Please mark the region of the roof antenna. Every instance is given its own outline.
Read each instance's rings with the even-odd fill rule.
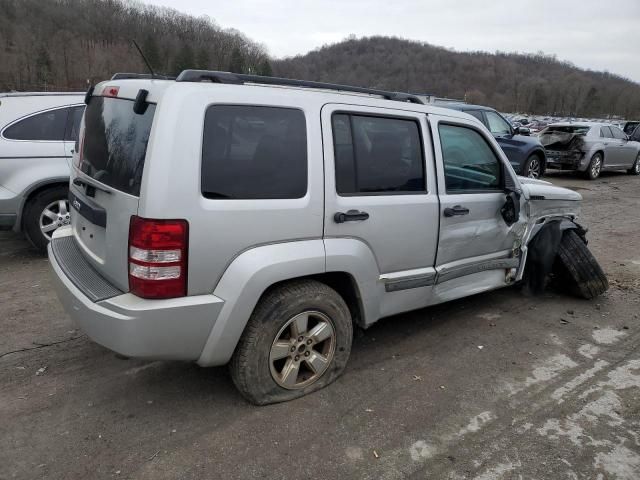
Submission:
[[[132,39],[132,41],[146,65],[151,74],[152,78],[156,78],[156,75],[148,60],[147,59],[139,46],[135,40],[136,39]]]

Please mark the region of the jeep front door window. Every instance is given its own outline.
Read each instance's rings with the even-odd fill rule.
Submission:
[[[502,164],[480,133],[473,129],[455,125],[441,124],[439,130],[443,158],[445,179],[447,193],[460,193],[480,191],[501,191],[502,179]]]

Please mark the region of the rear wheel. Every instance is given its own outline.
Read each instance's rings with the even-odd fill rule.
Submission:
[[[267,293],[258,304],[247,325],[230,363],[230,372],[235,385],[246,399],[255,404],[261,405],[291,400],[322,388],[331,383],[342,373],[350,354],[353,329],[350,312],[343,298],[334,290],[322,283],[312,280],[304,280],[286,284]]]
[[[37,193],[28,203],[25,208],[23,220],[23,229],[29,241],[40,251],[44,253],[51,238],[56,229],[62,226],[70,224],[70,212],[68,198],[68,188],[65,186],[57,186]]]
[[[627,172],[632,175],[640,175],[640,153],[638,153],[638,154],[633,165]]]
[[[602,169],[603,163],[603,155],[599,152],[593,155],[589,165],[587,169],[584,173],[586,178],[590,180],[594,180],[599,177]]]
[[[574,230],[565,230],[558,251],[554,269],[560,278],[558,283],[575,295],[588,299],[591,299],[605,292],[608,288],[608,281],[600,266],[584,242]]]
[[[524,173],[526,177],[532,178],[536,179],[541,177],[544,174],[542,162],[540,158],[537,154],[532,154],[527,160],[524,167]]]

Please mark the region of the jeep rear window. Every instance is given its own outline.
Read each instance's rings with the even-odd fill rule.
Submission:
[[[305,116],[302,111],[296,109],[275,107],[228,105],[213,105],[208,107],[205,115],[201,175],[201,192],[204,197],[212,199],[261,199],[302,198],[307,192],[307,146]]]
[[[136,114],[133,110],[134,102],[130,100],[95,96],[91,98],[85,112],[85,127],[80,170],[100,182],[131,195],[139,196],[141,180],[149,137],[156,106],[149,103],[144,114]]]

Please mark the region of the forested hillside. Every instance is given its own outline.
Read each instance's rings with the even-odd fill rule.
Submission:
[[[270,60],[264,47],[237,31],[225,29],[206,17],[195,17],[129,0],[0,0],[0,90],[84,90],[88,83],[109,78],[114,72],[147,72],[146,67],[130,40],[135,39],[141,46],[156,72],[175,74],[186,68],[215,69],[268,75],[273,73],[284,77],[326,81],[464,99],[468,102],[490,105],[500,110],[559,115],[640,117],[640,85],[609,73],[586,71],[548,55],[524,55],[512,53],[458,52],[424,43],[389,37],[352,38],[296,57],[280,60]]]
[[[186,68],[202,68],[270,73],[268,58],[264,48],[237,31],[225,30],[207,18],[198,18],[136,2],[116,0],[0,0],[0,90],[56,90],[86,89],[87,83],[108,78],[115,72],[147,72],[146,68],[131,41],[136,38],[155,69],[160,72],[174,74]]]
[[[525,55],[509,53],[457,52],[423,43],[388,37],[371,37],[359,39],[352,38],[311,52],[307,54],[275,62],[273,66],[275,73],[282,76],[420,93],[430,93],[440,96],[464,99],[468,102],[490,105],[502,111],[584,116],[620,115],[626,118],[640,117],[640,85],[612,74],[582,70],[545,54]]]

